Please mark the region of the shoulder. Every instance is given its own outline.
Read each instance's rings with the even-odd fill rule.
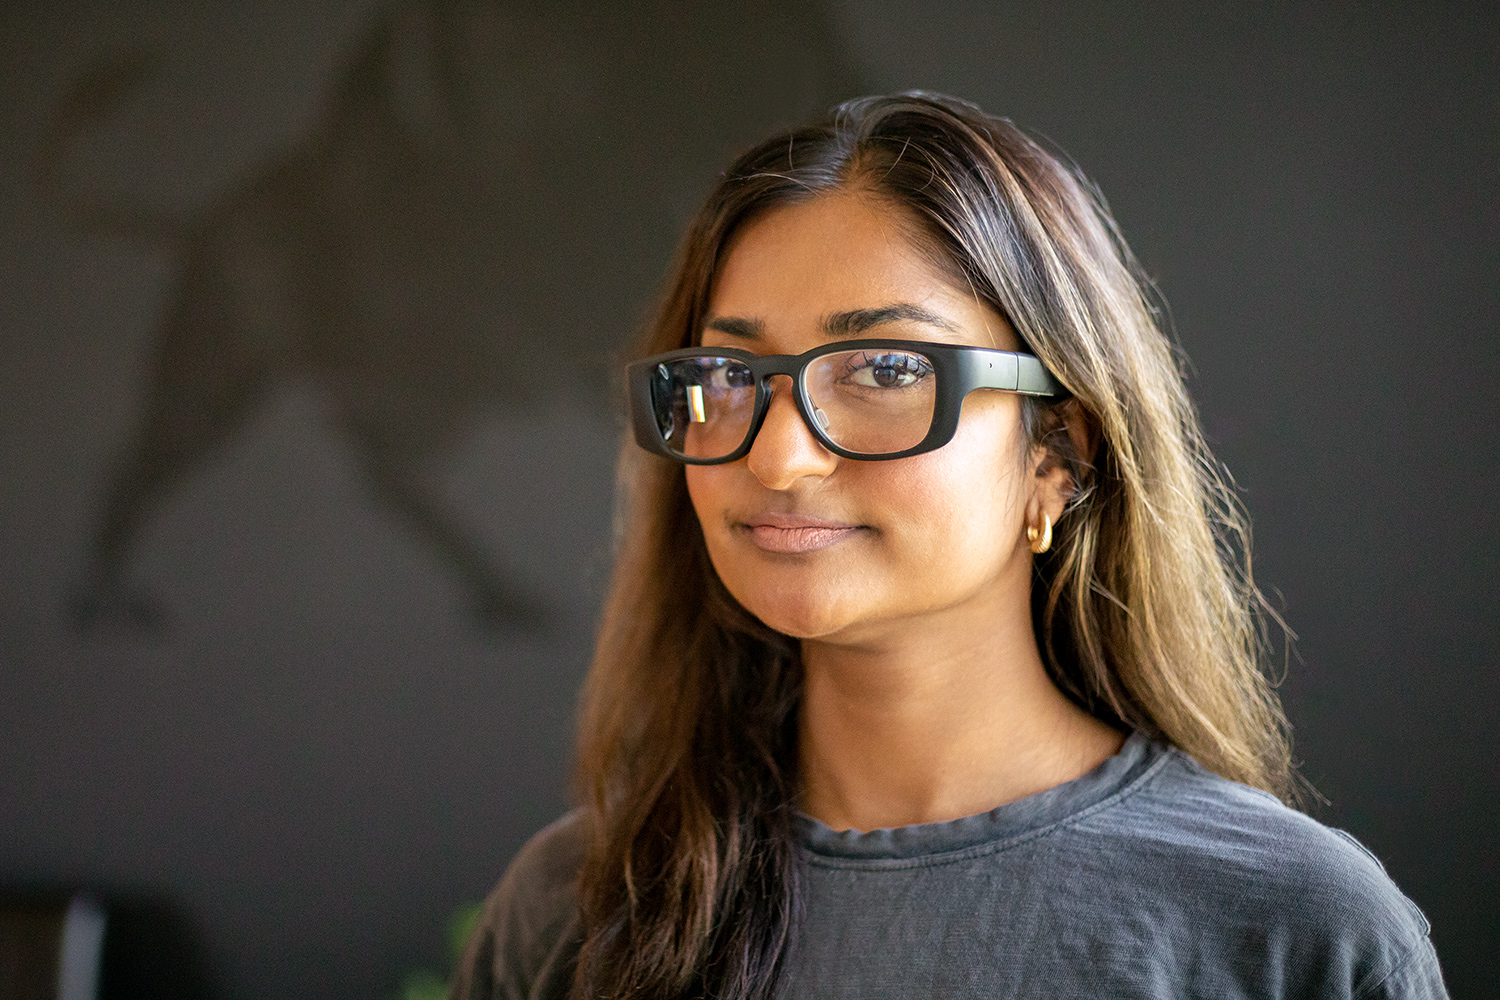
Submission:
[[[1153,902],[1155,910],[1187,936],[1222,947],[1225,965],[1244,964],[1243,970],[1223,969],[1235,979],[1271,977],[1300,984],[1319,995],[1384,996],[1383,990],[1417,968],[1427,969],[1436,984],[1431,993],[1407,991],[1399,995],[1444,995],[1424,916],[1398,889],[1375,856],[1350,835],[1324,825],[1266,793],[1212,774],[1180,751],[1168,749],[1146,777],[1125,790],[1109,808],[1093,810],[1073,827],[1117,867],[1120,890]]]
[[[574,810],[542,830],[524,845],[484,904],[480,922],[467,947],[450,996],[457,1000],[566,996],[571,983],[573,962],[579,942],[577,882],[587,849],[586,821],[581,811]]]
[[[1288,807],[1268,793],[1214,775],[1181,751],[1168,749],[1159,767],[1114,809],[1099,813],[1095,832],[1136,854],[1180,870],[1184,877],[1202,870],[1221,891],[1239,891],[1267,904],[1293,901],[1316,909],[1322,918],[1357,920],[1361,914],[1375,914],[1394,933],[1426,935],[1428,925],[1419,910],[1395,886],[1378,860],[1352,836]]]

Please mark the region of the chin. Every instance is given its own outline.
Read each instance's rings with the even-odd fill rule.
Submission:
[[[730,591],[748,611],[768,627],[796,639],[803,640],[825,638],[841,631],[849,626],[852,620],[850,610],[841,602],[822,599],[809,592],[794,595],[784,592],[773,595],[739,594],[731,586]]]

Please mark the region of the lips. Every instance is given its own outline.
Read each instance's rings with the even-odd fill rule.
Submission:
[[[741,524],[757,547],[769,552],[780,553],[807,553],[827,548],[864,530],[861,526],[802,515],[767,512],[747,517]]]

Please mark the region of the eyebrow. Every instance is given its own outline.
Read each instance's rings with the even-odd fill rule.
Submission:
[[[881,325],[899,321],[910,321],[924,324],[952,333],[961,332],[953,323],[936,313],[912,303],[896,303],[879,307],[838,312],[824,317],[821,323],[823,333],[830,340],[850,339]],[[760,340],[764,334],[764,324],[762,320],[733,317],[718,317],[708,322],[704,327],[741,339],[753,341]]]

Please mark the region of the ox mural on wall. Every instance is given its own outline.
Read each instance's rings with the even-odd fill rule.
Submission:
[[[108,480],[73,608],[79,622],[158,623],[165,611],[132,588],[130,569],[145,526],[166,497],[237,433],[277,387],[291,380],[313,386],[322,397],[375,500],[406,523],[464,586],[471,613],[492,625],[536,626],[546,609],[443,513],[431,489],[431,464],[482,411],[511,412],[565,397],[607,406],[610,363],[641,316],[687,214],[729,156],[769,130],[831,105],[856,89],[815,6],[785,2],[512,5],[461,0],[431,0],[386,11],[369,26],[332,80],[315,126],[300,141],[184,218],[167,218],[72,180],[71,150],[150,81],[153,52],[101,57],[61,102],[41,152],[39,176],[54,205],[77,227],[166,242],[176,279],[155,330],[140,424]]]

